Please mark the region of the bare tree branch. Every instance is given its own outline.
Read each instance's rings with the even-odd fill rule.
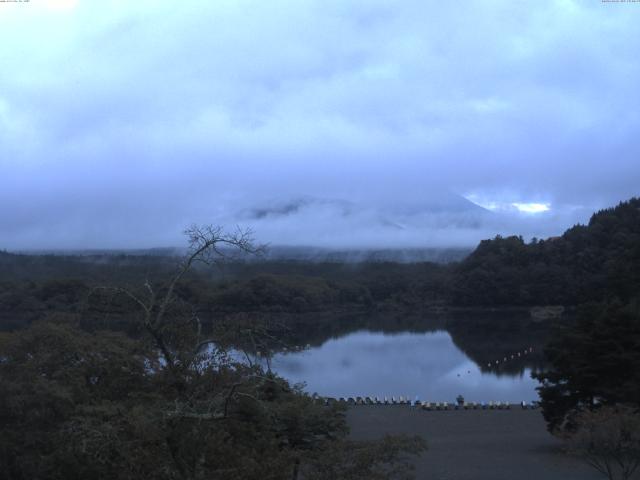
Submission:
[[[169,369],[176,368],[178,361],[170,346],[170,342],[166,334],[165,324],[169,309],[179,300],[175,292],[177,286],[195,263],[199,262],[210,265],[223,258],[229,258],[229,251],[238,251],[248,254],[260,254],[265,247],[255,247],[252,230],[236,227],[235,231],[228,233],[220,226],[207,225],[203,226],[193,225],[184,231],[188,239],[189,245],[186,256],[178,263],[177,270],[164,289],[154,289],[148,278],[143,285],[148,295],[148,301],[144,301],[139,295],[134,294],[131,290],[120,287],[97,287],[93,290],[107,290],[126,296],[137,304],[143,310],[143,325],[153,339],[164,358]],[[196,325],[195,343],[189,358],[181,358],[182,365],[189,369],[204,346],[215,342],[211,339],[205,341],[201,340],[202,328],[201,321],[193,308],[188,322],[194,321]]]

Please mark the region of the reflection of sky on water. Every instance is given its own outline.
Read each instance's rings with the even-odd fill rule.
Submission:
[[[499,376],[489,373],[482,373],[477,365],[455,346],[448,332],[386,334],[361,331],[336,339],[329,340],[319,347],[300,352],[276,354],[272,362],[273,369],[292,382],[307,382],[307,391],[326,396],[407,396],[436,401],[452,401],[460,393],[469,401],[487,401],[494,400],[515,402],[537,399],[536,381],[530,378],[530,370],[526,368],[524,376]]]

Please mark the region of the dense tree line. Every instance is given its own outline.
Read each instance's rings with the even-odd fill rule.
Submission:
[[[545,352],[550,367],[535,375],[541,382],[540,393],[545,418],[551,431],[573,430],[576,426],[576,419],[585,411],[622,404],[632,405],[636,409],[640,409],[640,301],[636,299],[626,304],[616,300],[582,305],[574,323],[560,328],[551,338]]]
[[[129,479],[313,479],[336,478],[367,479],[410,478],[411,467],[406,458],[425,449],[423,439],[399,436],[366,442],[350,441],[342,407],[322,403],[250,359],[253,352],[245,349],[246,361],[233,360],[232,350],[261,347],[272,336],[260,318],[234,317],[220,328],[203,328],[192,292],[184,283],[196,262],[210,264],[219,255],[218,245],[226,244],[251,252],[253,246],[245,233],[229,235],[215,227],[189,229],[190,250],[166,279],[148,280],[137,286],[117,285],[88,286],[74,281],[29,285],[35,298],[48,308],[47,314],[27,328],[0,335],[0,477],[11,480],[108,478]],[[86,315],[105,304],[109,313],[120,317],[121,324],[131,324],[131,335],[87,323]]]
[[[446,265],[430,263],[403,264],[386,262],[357,264],[317,263],[294,261],[240,261],[225,263],[220,270],[194,270],[184,279],[183,292],[210,310],[303,312],[345,308],[401,307],[466,306],[478,307],[489,306],[576,305],[589,301],[616,297],[628,301],[640,288],[640,199],[634,198],[615,207],[595,213],[587,225],[575,225],[559,237],[527,242],[521,237],[499,237],[483,241],[463,262]],[[93,285],[106,283],[135,284],[168,275],[175,262],[175,257],[159,255],[29,256],[0,253],[0,317],[6,321],[26,323],[57,303],[56,309],[79,297]]]
[[[295,313],[357,311],[370,311],[374,309],[394,309],[419,305],[441,305],[444,301],[447,282],[447,267],[434,264],[407,265],[390,263],[354,265],[322,264],[309,264],[296,262],[232,263],[221,266],[223,271],[213,274],[204,270],[195,270],[186,275],[179,288],[182,297],[197,305],[203,318],[208,319],[221,314],[247,312],[278,313]],[[175,263],[175,259],[169,258],[154,259],[133,257],[125,261],[120,257],[89,261],[76,258],[55,257],[55,264],[61,268],[57,277],[54,270],[42,269],[39,259],[24,255],[7,255],[13,271],[21,273],[14,278],[0,270],[0,326],[0,330],[9,330],[26,326],[36,319],[61,312],[72,313],[82,311],[87,323],[104,324],[108,320],[113,324],[126,316],[128,305],[116,298],[99,306],[93,298],[88,304],[87,295],[95,286],[107,284],[136,285],[163,278]]]
[[[599,300],[615,297],[627,301],[640,291],[640,199],[634,198],[613,208],[603,210],[594,214],[587,225],[577,225],[566,231],[562,236],[543,240],[533,239],[529,244],[520,237],[503,237],[482,241],[473,253],[454,269],[451,291],[451,303],[463,305],[537,305],[552,304],[577,305],[588,301]]]
[[[576,225],[559,237],[525,243],[521,237],[497,238],[481,242],[477,249],[455,269],[452,285],[452,303],[467,305],[516,305],[549,304],[578,305],[577,312],[570,324],[556,324],[557,331],[552,335],[545,351],[546,368],[534,374],[541,383],[539,390],[544,414],[549,430],[555,433],[575,435],[586,428],[580,421],[605,407],[609,413],[619,408],[636,416],[640,407],[640,258],[640,199],[634,198],[615,207],[595,213],[587,225]]]

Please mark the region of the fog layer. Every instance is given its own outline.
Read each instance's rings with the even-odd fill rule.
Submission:
[[[192,222],[252,226],[259,240],[276,244],[339,247],[466,246],[496,234],[556,235],[596,210],[639,193],[640,70],[637,4],[543,0],[525,5],[517,2],[340,1],[336,0],[176,2],[172,1],[96,2],[44,1],[0,4],[0,248],[132,248],[182,244],[181,230]]]

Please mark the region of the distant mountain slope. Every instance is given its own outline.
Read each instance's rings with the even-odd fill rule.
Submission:
[[[613,208],[602,210],[594,214],[587,225],[577,225],[567,230],[562,236],[536,241],[526,244],[521,237],[497,237],[492,240],[482,241],[472,254],[465,259],[456,270],[453,293],[453,302],[459,304],[575,304],[612,296],[626,300],[640,293],[640,198],[633,198]]]
[[[495,214],[452,192],[426,189],[419,197],[401,202],[395,197],[385,196],[347,200],[337,198],[304,196],[288,198],[264,199],[256,203],[238,207],[236,214],[229,219],[228,223],[249,223],[261,240],[277,245],[301,245],[345,251],[362,250],[383,250],[461,247],[471,247],[491,232],[502,231],[495,228]]]

